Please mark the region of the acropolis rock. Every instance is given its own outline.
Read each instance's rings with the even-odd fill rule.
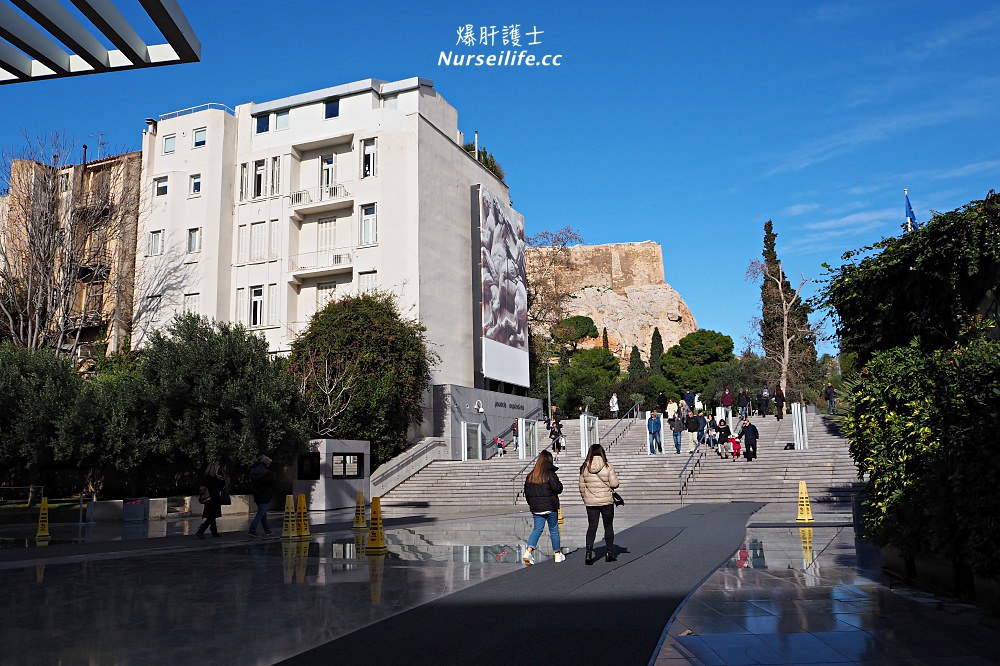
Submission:
[[[665,350],[698,328],[693,314],[680,295],[665,280],[661,245],[655,242],[568,246],[569,270],[559,270],[555,277],[561,289],[573,294],[567,305],[567,316],[584,315],[592,318],[599,332],[607,328],[610,351],[626,363],[632,346],[637,345],[644,360],[648,361],[653,329],[658,327]],[[547,248],[527,248],[528,280],[545,279],[545,272],[538,267],[546,260]],[[581,343],[581,347],[598,346],[603,343],[599,338]]]

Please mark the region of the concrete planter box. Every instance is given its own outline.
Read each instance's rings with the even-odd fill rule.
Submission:
[[[1000,598],[1000,581],[975,575],[966,567],[956,565],[954,561],[941,555],[924,553],[917,554],[909,562],[899,549],[892,545],[881,548],[884,569],[894,575],[930,592],[943,594],[982,601],[994,600]]]
[[[88,518],[91,522],[123,522],[124,504],[123,500],[103,500],[89,503],[87,510]],[[145,518],[150,521],[165,520],[167,513],[167,498],[143,498],[146,502],[148,509],[148,514],[144,514]]]

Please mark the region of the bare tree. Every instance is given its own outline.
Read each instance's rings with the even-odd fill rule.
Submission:
[[[357,381],[358,373],[356,360],[342,357],[321,357],[316,351],[311,350],[301,363],[293,365],[290,370],[297,379],[300,393],[303,399],[304,413],[313,434],[318,437],[333,438],[339,430],[338,417],[349,407]]]
[[[73,164],[68,159],[74,147],[60,134],[30,142],[18,155],[4,154],[0,168],[0,188],[7,191],[0,209],[0,331],[16,345],[32,349],[50,348],[58,355],[73,356],[83,344],[106,342],[113,350],[127,341],[132,315],[132,299],[141,157],[136,151],[87,163]]]
[[[567,315],[566,304],[572,295],[560,284],[560,275],[568,271],[571,265],[570,245],[583,243],[583,238],[574,230],[567,226],[555,232],[544,231],[528,238],[526,244],[531,248],[526,254],[528,281],[528,308],[529,324],[532,329],[545,329],[566,319]]]
[[[795,344],[801,341],[815,338],[815,328],[799,315],[799,307],[802,302],[801,293],[808,280],[803,274],[798,287],[793,288],[786,278],[780,261],[775,262],[772,269],[764,260],[752,260],[747,272],[747,278],[754,281],[762,280],[770,293],[770,297],[762,300],[762,319],[777,322],[777,335],[762,337],[760,342],[765,354],[765,359],[771,363],[782,392],[788,396],[790,380],[799,388],[799,399],[802,400],[801,383],[815,359],[812,345]]]

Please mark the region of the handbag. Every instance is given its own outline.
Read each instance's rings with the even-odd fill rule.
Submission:
[[[227,489],[225,488],[220,490],[220,505],[231,505],[232,501],[229,493]]]
[[[621,495],[615,490],[612,490],[612,495],[613,501],[615,506],[624,506],[625,502]]]
[[[198,500],[200,504],[205,504],[211,502],[211,496],[206,487],[202,487],[199,495]]]

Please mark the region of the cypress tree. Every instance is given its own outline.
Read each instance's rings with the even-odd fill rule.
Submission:
[[[602,342],[604,350],[609,350],[609,344],[607,330],[605,326],[602,330]]]
[[[650,352],[650,361],[649,365],[651,373],[657,375],[662,375],[661,358],[664,350],[661,336],[658,327],[654,327],[651,343]]]
[[[647,374],[647,368],[642,360],[639,348],[634,344],[630,353],[628,371],[628,375],[643,376]]]

